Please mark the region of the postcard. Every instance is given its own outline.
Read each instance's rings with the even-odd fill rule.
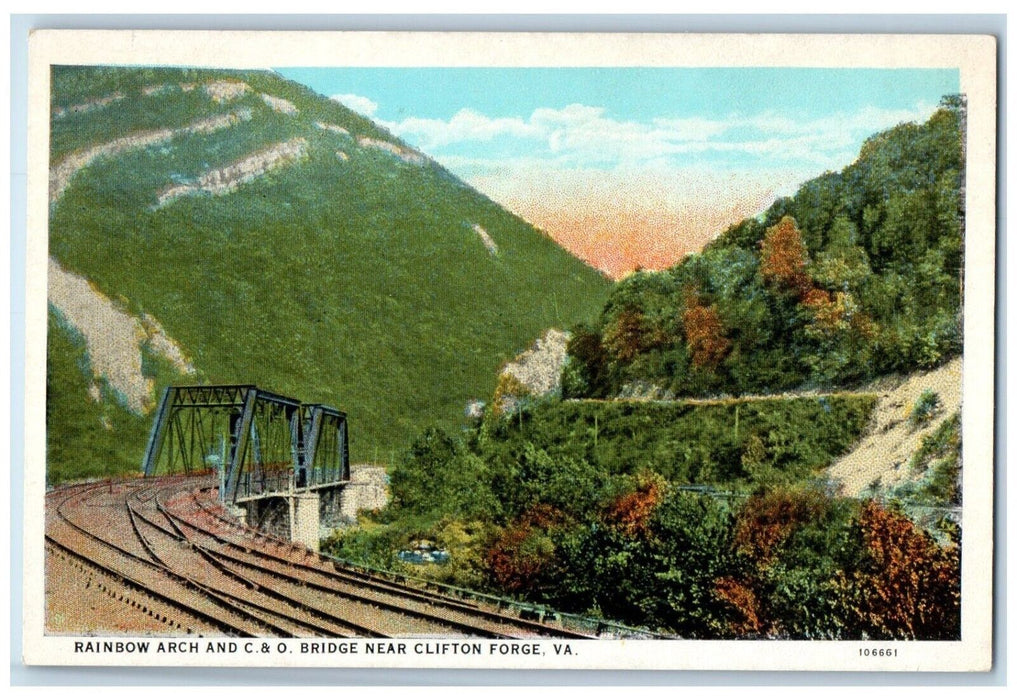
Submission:
[[[30,37],[23,657],[31,665],[537,669],[987,671],[992,659],[996,41],[987,35],[878,35],[89,31],[38,30]]]

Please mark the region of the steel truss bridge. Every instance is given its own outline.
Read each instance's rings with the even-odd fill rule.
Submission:
[[[170,386],[164,392],[151,431],[143,463],[145,477],[181,474],[188,475],[213,472],[219,474],[220,500],[229,504],[275,495],[328,488],[348,482],[350,478],[347,422],[345,413],[323,404],[308,404],[260,389],[253,385],[220,385],[216,386]]]

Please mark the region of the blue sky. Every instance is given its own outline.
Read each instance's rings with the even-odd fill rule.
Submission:
[[[765,207],[775,196],[792,193],[803,180],[851,163],[866,137],[904,121],[923,121],[933,112],[941,96],[960,90],[957,70],[917,69],[654,68],[284,68],[277,71],[372,118],[484,192],[556,235],[555,227],[577,226],[565,213],[584,206],[582,225],[588,229],[634,227],[647,242],[692,240],[694,249],[719,228]]]

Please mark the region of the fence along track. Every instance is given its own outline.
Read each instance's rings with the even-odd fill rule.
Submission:
[[[567,629],[494,611],[483,607],[476,601],[425,590],[426,582],[419,586],[413,586],[397,582],[387,577],[366,573],[318,555],[313,555],[322,566],[310,565],[258,549],[258,556],[273,559],[299,569],[346,581],[354,585],[366,586],[396,595],[412,597],[427,603],[450,606],[483,617],[488,620],[525,628],[530,631],[549,636],[582,639],[594,637]],[[251,540],[256,544],[259,539],[292,551],[298,549],[308,554],[313,554],[298,545],[280,540],[268,534],[248,528],[220,515],[198,501],[193,491],[189,496],[203,514],[216,520],[231,531],[240,533],[240,537]],[[250,546],[230,539],[218,533],[194,524],[194,522],[184,519],[187,524],[198,529],[224,545],[250,553]]]
[[[189,497],[203,516],[212,518],[244,540],[250,540],[255,545],[260,541],[291,552],[298,551],[313,558],[320,566],[298,561],[259,549],[257,555],[284,563],[293,567],[347,580],[352,584],[368,586],[377,590],[410,597],[416,597],[425,602],[445,601],[452,604],[480,610],[479,604],[469,600],[436,593],[378,576],[347,568],[336,562],[314,554],[301,546],[245,526],[224,517],[199,501],[195,492],[191,492]],[[252,548],[184,518],[176,512],[175,517],[224,545],[249,552]],[[511,616],[502,616],[510,620],[517,620]]]
[[[340,572],[333,572],[246,547],[218,535],[171,511],[156,498],[157,507],[180,535],[222,564],[247,569],[285,583],[311,589],[328,596],[338,596],[425,620],[475,636],[502,638],[512,638],[512,632],[522,628],[527,631],[550,632],[571,636],[569,632],[481,609],[474,605],[466,605],[443,596],[432,596],[418,590],[408,590],[381,585],[377,582],[342,576]],[[213,551],[197,543],[192,535],[187,535],[182,528],[193,529],[228,549],[242,550],[239,554],[234,555],[220,549]],[[477,618],[488,624],[478,624]]]

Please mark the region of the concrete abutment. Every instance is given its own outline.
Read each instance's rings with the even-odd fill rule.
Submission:
[[[276,537],[304,545],[315,552],[319,551],[319,543],[322,532],[329,531],[338,525],[342,515],[343,485],[333,487],[296,492],[292,494],[280,494],[248,500],[232,508],[233,514],[250,527],[266,532]]]

